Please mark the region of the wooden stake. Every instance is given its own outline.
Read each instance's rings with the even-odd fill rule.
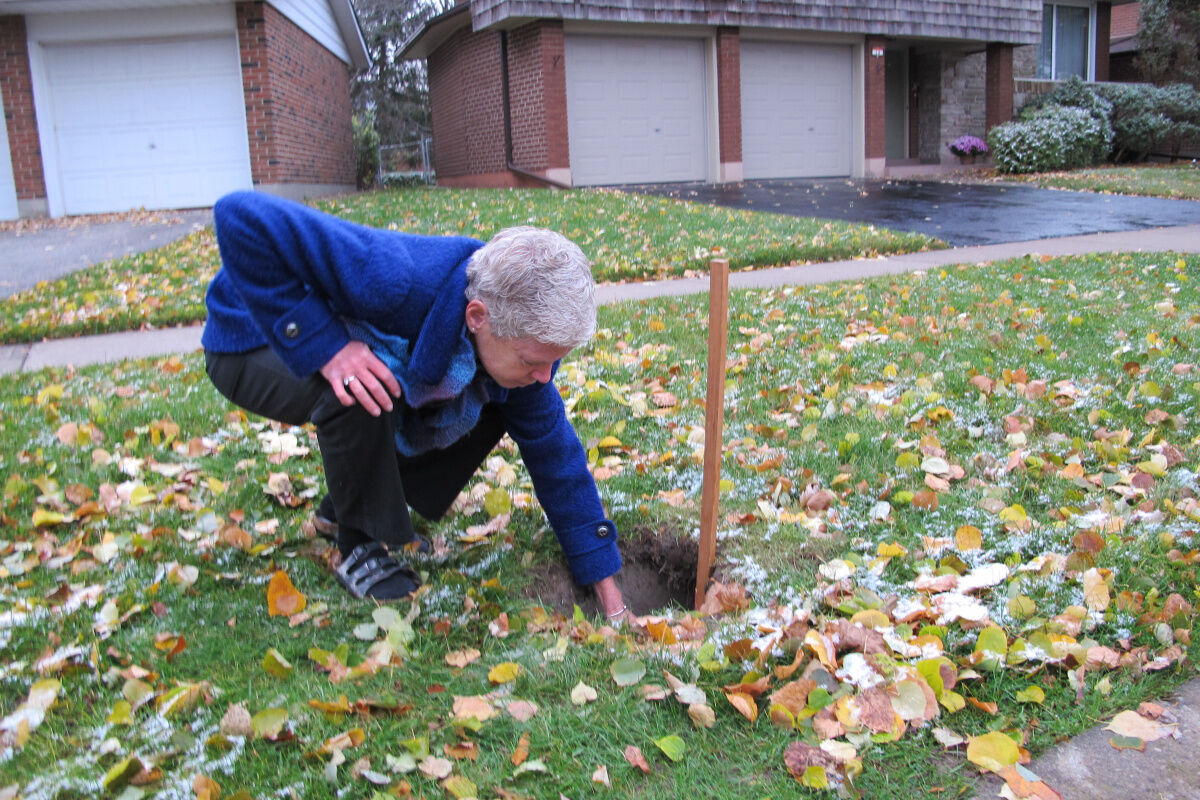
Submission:
[[[699,608],[704,600],[715,556],[722,454],[728,319],[728,284],[729,262],[725,259],[714,259],[709,262],[710,294],[707,383],[702,495],[701,502],[700,537],[695,598],[695,607]]]

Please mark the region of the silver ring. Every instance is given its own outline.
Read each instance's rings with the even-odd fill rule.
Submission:
[[[348,388],[351,382],[358,381],[357,376],[353,375],[343,378],[343,387]]]

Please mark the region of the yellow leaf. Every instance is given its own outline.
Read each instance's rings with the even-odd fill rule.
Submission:
[[[955,537],[957,547],[960,552],[964,552],[981,549],[982,544],[982,532],[976,527],[969,525],[965,525],[960,527],[956,530]]]
[[[442,783],[442,785],[450,795],[459,800],[466,798],[474,798],[478,791],[476,785],[466,777],[459,775],[453,775],[445,779]]]
[[[968,737],[967,759],[978,766],[987,771],[998,772],[1007,766],[1017,763],[1020,755],[1018,745],[1012,738],[998,731],[994,731],[985,735]]]
[[[519,676],[521,669],[519,664],[512,662],[505,662],[497,665],[489,671],[488,677],[490,682],[497,685],[512,682]]]
[[[1009,522],[1020,522],[1028,519],[1026,510],[1020,504],[1015,504],[1006,507],[999,512],[999,517],[1002,521]]]
[[[1044,690],[1037,686],[1030,686],[1025,689],[1019,690],[1016,694],[1016,698],[1019,702],[1034,703],[1039,705],[1043,703],[1045,698],[1045,694]]]
[[[903,546],[897,543],[879,543],[877,550],[877,556],[884,558],[897,557],[905,555],[907,551]]]
[[[609,448],[619,448],[624,447],[622,443],[616,436],[608,435],[601,439],[597,445],[597,447],[602,449]]]
[[[67,516],[61,513],[41,508],[37,508],[33,513],[32,518],[32,523],[34,527],[41,527],[57,525],[67,520]]]
[[[285,571],[279,569],[272,577],[268,585],[267,596],[269,616],[290,616],[303,610],[306,606],[306,598],[292,583]]]

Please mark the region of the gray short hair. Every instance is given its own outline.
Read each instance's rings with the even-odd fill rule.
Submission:
[[[528,339],[559,347],[574,348],[590,340],[596,329],[596,308],[594,286],[589,261],[579,247],[562,235],[549,230],[525,226],[505,228],[473,254],[467,268],[468,285],[466,295],[468,301],[478,299],[486,305],[492,333],[499,338]]]

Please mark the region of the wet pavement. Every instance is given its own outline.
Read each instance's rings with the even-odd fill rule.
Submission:
[[[667,184],[619,187],[624,190],[731,207],[798,216],[839,219],[935,236],[955,247],[1025,241],[1095,233],[1126,231],[1200,223],[1200,202],[1043,189],[1014,183],[957,183],[911,180],[824,179],[820,180],[767,180],[728,184]]]

